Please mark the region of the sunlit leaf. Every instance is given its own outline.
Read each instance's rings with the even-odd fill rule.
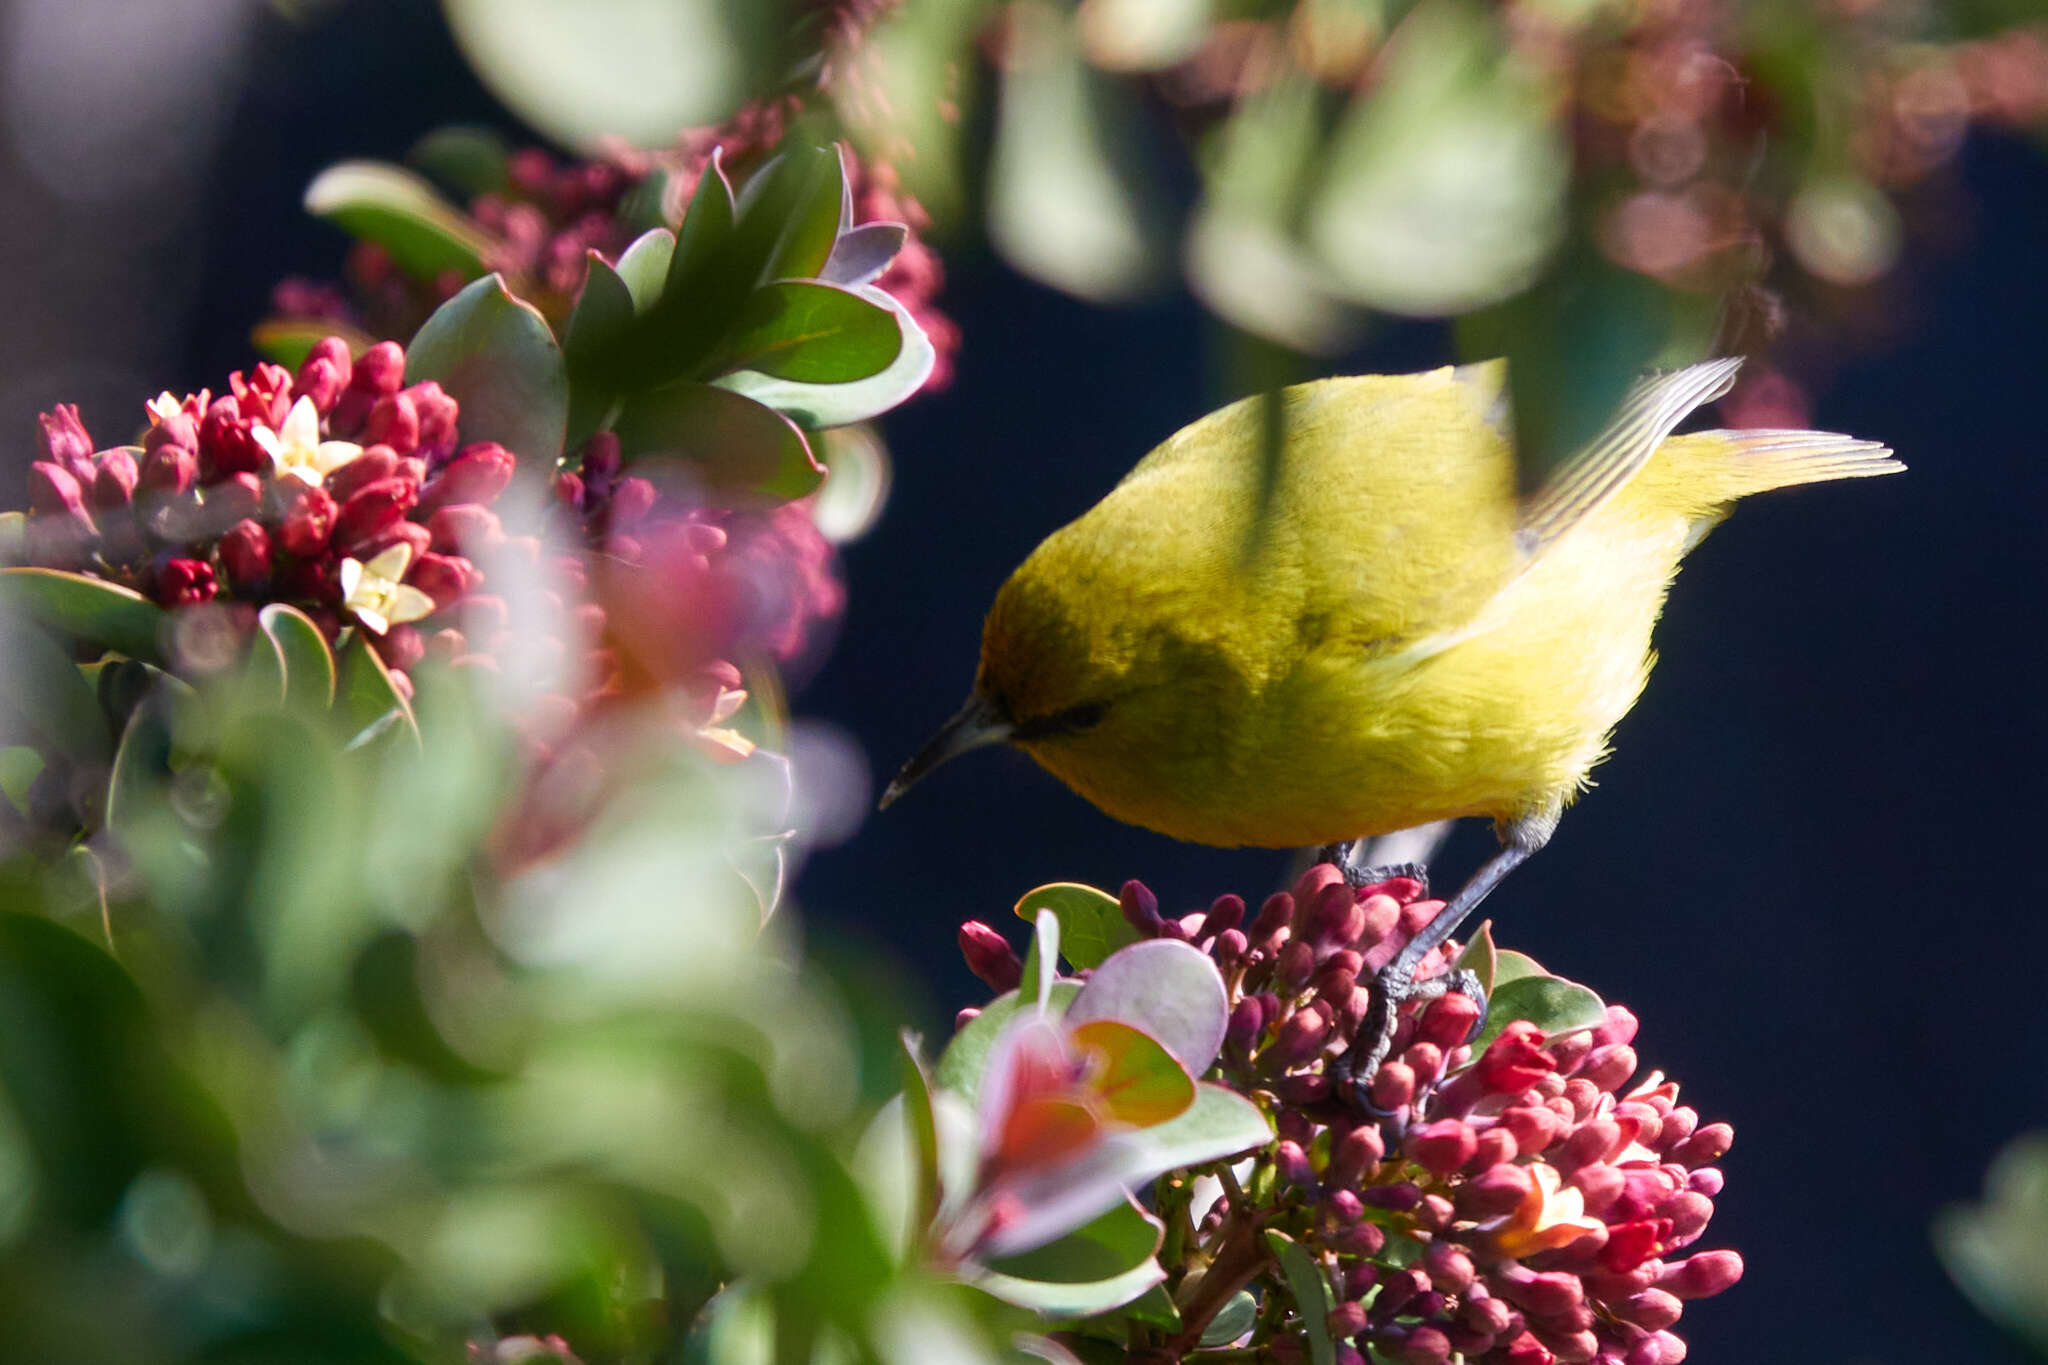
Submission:
[[[1209,35],[1215,0],[1082,0],[1077,16],[1081,39],[1090,61],[1105,69],[1125,71],[1157,71],[1174,65],[1193,55]]]
[[[1481,923],[1468,939],[1454,966],[1455,970],[1470,970],[1477,977],[1481,990],[1490,995],[1494,989],[1499,969],[1499,957],[1491,933],[1491,920]]]
[[[1083,63],[1070,18],[1058,9],[1036,1],[1010,6],[1007,49],[989,177],[988,230],[991,241],[1017,269],[1057,288],[1094,301],[1125,300],[1152,282],[1160,255],[1148,237],[1153,211],[1145,195],[1142,161],[1124,154],[1116,138],[1131,121],[1106,115],[1104,106],[1119,97]]]
[[[1205,1072],[1221,1048],[1229,1013],[1224,986],[1213,960],[1187,943],[1163,938],[1133,943],[1105,959],[1095,968],[1067,1014],[1070,1025],[1094,1019],[1112,1019],[1126,1023],[1159,1041],[1195,1076]]]
[[[1247,1291],[1240,1290],[1217,1312],[1201,1335],[1200,1344],[1206,1347],[1228,1346],[1250,1331],[1256,1319],[1258,1305],[1256,1299]]]
[[[889,451],[873,427],[857,424],[818,432],[812,448],[828,471],[825,482],[811,506],[812,517],[822,535],[835,544],[845,544],[864,535],[878,521],[887,499],[893,477]]]
[[[1033,919],[1034,932],[1023,964],[1021,988],[1042,1005],[1048,1003],[1053,984],[1058,980],[1058,964],[1060,953],[1061,924],[1057,916],[1042,909]]]
[[[409,702],[398,689],[381,657],[368,644],[359,627],[338,652],[335,704],[355,736],[350,745],[356,748],[400,733],[418,741],[418,727]]]
[[[481,275],[493,241],[481,227],[441,197],[426,179],[402,167],[374,161],[345,161],[322,171],[307,187],[302,201],[306,212],[332,222],[355,237],[381,246],[400,270],[419,279],[432,280],[449,271],[468,279]]]
[[[976,1278],[976,1284],[1003,1299],[1058,1317],[1088,1316],[1127,1303],[1164,1278],[1164,1273],[1153,1259],[1163,1239],[1163,1223],[1127,1199],[1074,1231],[1032,1250],[988,1263],[989,1276]]]
[[[1117,899],[1096,888],[1076,883],[1055,883],[1033,889],[1017,902],[1014,913],[1031,923],[1040,909],[1051,909],[1061,921],[1063,952],[1068,962],[1078,970],[1094,968],[1115,951],[1138,941],[1138,933],[1124,917]]]
[[[330,336],[338,336],[346,342],[352,355],[359,355],[377,340],[352,324],[337,319],[285,317],[265,320],[251,329],[250,342],[264,358],[293,370],[300,366],[318,342]]]
[[[929,338],[907,310],[891,296],[868,285],[856,291],[869,301],[892,311],[903,341],[895,360],[877,375],[850,383],[812,384],[772,377],[746,369],[718,377],[716,385],[742,394],[772,408],[806,428],[828,428],[872,420],[904,402],[924,385],[937,359]]]
[[[1517,978],[1498,985],[1490,998],[1485,1026],[1471,1044],[1475,1058],[1512,1022],[1523,1019],[1534,1024],[1550,1036],[1599,1025],[1606,1018],[1606,1007],[1601,998],[1587,987],[1554,976],[1536,975]]]
[[[0,620],[0,666],[5,668],[5,689],[0,694],[0,707],[15,712],[39,744],[84,764],[104,762],[111,751],[111,741],[96,691],[63,645],[48,632],[29,622]]]
[[[904,340],[890,309],[878,305],[853,290],[813,281],[784,280],[770,283],[753,292],[723,342],[714,365],[719,370],[750,369],[772,377],[810,384],[842,384],[870,378],[885,371],[899,355]]]
[[[1425,0],[1398,27],[1385,57],[1385,74],[1364,93],[1332,140],[1325,182],[1308,218],[1309,233],[1333,279],[1357,302],[1391,312],[1416,315],[1448,315],[1490,304],[1528,287],[1562,238],[1569,152],[1555,119],[1556,97],[1543,78],[1510,53],[1502,24],[1467,0]]]
[[[1186,1113],[1167,1122],[1123,1135],[1120,1139],[1133,1154],[1133,1163],[1155,1173],[1197,1166],[1259,1148],[1272,1140],[1273,1128],[1263,1113],[1252,1101],[1222,1086],[1205,1082],[1197,1085],[1195,1101]]]
[[[1114,1020],[1094,1020],[1077,1025],[1069,1035],[1074,1046],[1093,1053],[1101,1062],[1101,1070],[1091,1078],[1091,1086],[1116,1121],[1142,1127],[1165,1122],[1188,1111],[1195,1097],[1195,1082],[1168,1050],[1139,1030]]]
[[[336,685],[336,665],[331,649],[318,627],[303,612],[287,604],[275,603],[264,606],[258,613],[259,630],[274,643],[283,663],[286,698],[292,705],[324,710],[333,704]]]
[[[580,0],[569,6],[550,0],[442,0],[451,29],[476,73],[519,117],[561,143],[587,147],[603,137],[618,137],[641,147],[665,146],[680,128],[714,122],[725,116],[757,82],[755,63],[766,55],[775,15],[771,7],[722,3],[718,0]]]
[[[0,569],[0,605],[71,639],[148,662],[160,661],[159,641],[167,613],[135,591],[68,571],[37,568]]]
[[[569,389],[565,359],[548,325],[536,308],[511,294],[500,277],[495,274],[471,283],[435,311],[407,348],[407,382],[435,379],[461,406],[461,433],[466,442],[497,441],[524,459],[545,465],[561,455],[567,425]]]

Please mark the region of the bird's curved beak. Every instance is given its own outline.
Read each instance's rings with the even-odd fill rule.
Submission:
[[[977,692],[903,767],[882,795],[878,808],[886,808],[929,772],[951,759],[972,749],[1006,741],[1014,734],[1016,726],[997,702]]]

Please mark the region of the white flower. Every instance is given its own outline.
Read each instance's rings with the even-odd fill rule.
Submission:
[[[402,582],[414,554],[410,545],[402,542],[385,549],[366,563],[350,558],[343,559],[339,573],[345,606],[363,625],[382,636],[390,627],[422,618],[435,610],[434,600],[423,591]]]
[[[251,425],[250,435],[271,458],[275,474],[294,476],[309,485],[320,486],[327,474],[362,454],[362,447],[345,441],[322,441],[319,437],[319,415],[310,398],[302,397],[293,405],[281,427],[275,431],[259,423]]]

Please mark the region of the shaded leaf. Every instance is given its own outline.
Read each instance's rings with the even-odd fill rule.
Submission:
[[[321,172],[306,188],[302,202],[306,212],[332,222],[354,237],[381,245],[399,270],[418,279],[432,280],[450,270],[467,279],[483,274],[492,239],[481,227],[441,197],[428,180],[402,167],[374,161],[344,161]]]
[[[779,219],[774,244],[763,264],[760,275],[766,280],[814,279],[823,272],[833,252],[840,232],[848,192],[843,153],[837,145],[822,147],[796,147],[785,153],[792,161],[788,202],[777,203],[774,180],[765,172],[750,183],[738,207],[743,219],[752,219],[757,201],[763,213],[776,215],[763,226],[771,226]],[[751,196],[757,185],[762,188],[757,200]]]
[[[415,143],[405,158],[410,165],[438,183],[468,198],[508,188],[511,145],[499,131],[483,125],[451,125],[432,131]]]
[[[1211,1320],[1200,1336],[1200,1345],[1207,1347],[1227,1346],[1250,1331],[1256,1319],[1258,1305],[1256,1300],[1248,1291],[1240,1290]]]
[[[1048,1285],[1083,1286],[1110,1281],[1149,1264],[1163,1241],[1163,1223],[1127,1198],[1073,1231],[1031,1250],[987,1263],[987,1269],[1003,1277]],[[1128,1296],[1102,1306],[1111,1307],[1129,1301]]]
[[[0,658],[5,663],[7,685],[0,706],[15,712],[40,745],[81,763],[105,762],[112,745],[97,691],[60,641],[38,626],[17,620],[0,622]]]
[[[834,243],[829,257],[818,276],[826,282],[848,286],[869,284],[888,268],[907,242],[908,230],[906,224],[891,222],[872,222],[843,231]]]
[[[903,347],[903,336],[889,307],[879,306],[851,289],[812,281],[784,280],[770,283],[752,292],[711,366],[722,371],[745,368],[777,378],[812,384],[848,384],[880,374],[894,362]]]
[[[1499,967],[1498,955],[1491,933],[1491,920],[1482,922],[1478,928],[1470,937],[1454,965],[1454,970],[1470,970],[1478,977],[1481,990],[1489,995],[1494,991]]]
[[[32,747],[19,745],[0,746],[0,793],[21,813],[25,814],[29,811],[28,790],[45,766],[43,756]]]
[[[175,739],[170,692],[162,688],[153,691],[131,712],[114,759],[108,789],[105,820],[108,828],[124,832],[141,830],[165,799],[173,775],[171,763]]]
[[[748,370],[736,371],[714,380],[716,385],[745,395],[772,408],[808,429],[836,427],[877,418],[905,401],[923,387],[937,360],[930,339],[904,306],[889,295],[868,285],[857,291],[868,300],[893,312],[903,341],[894,361],[877,375],[850,383],[810,384],[776,378]]]
[[[814,492],[824,474],[798,427],[774,410],[728,389],[685,382],[627,398],[614,426],[626,458],[636,463],[668,462],[711,498],[780,503]]]
[[[76,641],[148,662],[160,662],[159,639],[168,613],[135,591],[89,577],[60,570],[24,567],[0,570],[0,605]]]
[[[2048,1282],[2044,1282],[2043,1267],[2048,1265],[2048,1134],[2034,1133],[2012,1142],[1996,1156],[1985,1178],[1985,1198],[1980,1204],[1948,1206],[1939,1213],[1932,1228],[1934,1246],[1944,1267],[1962,1291],[1984,1314],[2041,1348],[2048,1348]]]
[[[1138,941],[1138,933],[1124,917],[1117,899],[1096,888],[1076,883],[1053,883],[1033,889],[1018,901],[1014,909],[1018,916],[1031,923],[1040,909],[1051,910],[1061,920],[1062,950],[1069,964],[1078,970],[1093,969],[1115,951]]]
[[[545,320],[535,308],[514,296],[496,274],[473,282],[435,311],[409,345],[407,360],[407,383],[436,379],[461,405],[461,431],[465,442],[498,441],[517,455],[546,466],[561,456],[567,427],[569,388],[564,356]]]
[[[1312,1365],[1335,1365],[1335,1346],[1327,1321],[1332,1305],[1328,1282],[1306,1249],[1279,1231],[1269,1230],[1264,1234],[1267,1244],[1279,1261],[1283,1277],[1295,1306],[1300,1325],[1307,1338]]]
[[[265,320],[251,329],[251,343],[264,358],[296,371],[316,344],[328,336],[339,336],[346,342],[352,355],[359,355],[377,340],[359,328],[337,319],[280,317]]]

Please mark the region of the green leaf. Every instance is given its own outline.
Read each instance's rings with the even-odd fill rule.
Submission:
[[[28,793],[30,788],[45,766],[44,757],[32,747],[19,745],[0,746],[0,793],[24,815],[29,811]]]
[[[377,340],[359,328],[337,319],[277,317],[265,320],[251,329],[251,343],[263,357],[294,371],[303,363],[315,344],[329,336],[339,336],[346,342],[352,355],[359,355]]]
[[[746,368],[777,378],[812,384],[850,383],[880,374],[895,362],[903,347],[903,335],[890,308],[878,305],[851,289],[818,282],[785,280],[770,283],[752,292],[711,366],[722,372]]]
[[[725,173],[720,150],[714,149],[695,189],[679,229],[662,294],[694,293],[729,251],[735,226],[736,210],[735,197]]]
[[[1196,1084],[1172,1053],[1157,1041],[1132,1026],[1115,1020],[1101,1019],[1082,1022],[1069,1035],[1075,1046],[1092,1051],[1103,1064],[1092,1080],[1092,1089],[1107,1107],[1110,1117],[1137,1127],[1153,1126],[1178,1117],[1192,1107]]]
[[[643,313],[659,301],[667,282],[677,247],[676,234],[665,227],[656,227],[636,238],[619,257],[616,272],[629,291],[636,311]]]
[[[926,383],[936,361],[935,347],[907,309],[893,297],[868,285],[855,291],[873,303],[891,309],[903,340],[895,360],[877,375],[850,383],[810,384],[776,378],[750,370],[741,370],[719,377],[714,384],[745,395],[780,412],[806,428],[819,429],[872,420],[906,401]]]
[[[1201,1335],[1200,1344],[1205,1347],[1220,1347],[1229,1345],[1250,1331],[1256,1319],[1258,1305],[1256,1300],[1248,1291],[1240,1290],[1212,1319]]]
[[[837,145],[827,147],[796,147],[784,154],[790,158],[788,199],[778,203],[777,187],[766,171],[747,185],[750,193],[761,185],[758,201],[744,194],[738,206],[742,220],[751,220],[757,202],[762,213],[774,214],[781,222],[770,224],[776,239],[761,270],[763,280],[813,279],[826,268],[840,233],[847,192],[843,154]]]
[[[362,627],[355,628],[338,654],[335,705],[352,736],[348,747],[359,748],[394,732],[408,734],[416,744],[420,734],[409,703],[397,687],[382,659],[367,643]]]
[[[12,511],[0,512],[0,568],[17,566],[25,555],[26,529],[27,519],[24,512]]]
[[[373,161],[344,161],[318,174],[305,191],[303,205],[307,212],[332,222],[353,236],[383,246],[399,270],[418,279],[430,281],[451,270],[468,280],[484,273],[486,258],[493,244],[489,234],[438,194],[426,179],[399,166]]]
[[[295,607],[282,603],[267,605],[258,612],[259,631],[275,644],[283,665],[287,704],[324,711],[333,705],[336,687],[336,662],[327,640],[311,619]]]
[[[828,471],[823,487],[811,505],[812,517],[823,537],[835,544],[844,544],[860,538],[878,522],[889,492],[892,476],[890,454],[879,434],[869,425],[856,425],[817,432],[812,448]]]
[[[412,167],[444,186],[466,197],[504,191],[509,185],[510,142],[494,128],[478,125],[453,125],[434,130],[415,143],[405,158]]]
[[[1200,1075],[1214,1062],[1224,1038],[1230,1012],[1224,984],[1213,959],[1183,941],[1150,938],[1122,949],[1097,965],[1067,1016],[1070,1024],[1095,1019],[1112,1019],[1133,1026],[1163,1044],[1192,1073]]]
[[[1332,1306],[1328,1283],[1308,1251],[1280,1231],[1270,1230],[1265,1233],[1267,1244],[1279,1261],[1283,1277],[1308,1340],[1311,1365],[1335,1365],[1335,1346],[1327,1322]]]
[[[159,637],[168,614],[137,592],[79,574],[44,568],[11,568],[0,571],[0,604],[71,639],[147,662],[160,662]]]
[[[286,697],[286,663],[277,642],[260,629],[250,639],[248,656],[244,663],[239,680],[239,691],[233,704],[236,709],[272,709],[284,704]]]
[[[1040,909],[1050,909],[1061,921],[1063,953],[1069,964],[1077,970],[1092,969],[1115,951],[1137,941],[1139,936],[1122,914],[1119,900],[1098,889],[1078,883],[1053,883],[1033,889],[1017,902],[1014,913],[1031,923]]]
[[[494,274],[471,283],[430,316],[408,348],[407,382],[435,379],[459,402],[464,441],[497,441],[523,459],[549,471],[562,452],[567,426],[569,390],[566,364],[560,347],[539,311],[510,293],[501,277]]]
[[[1472,1055],[1477,1058],[1511,1021],[1525,1020],[1538,1026],[1547,1037],[1598,1025],[1605,1020],[1605,1004],[1598,995],[1584,986],[1554,976],[1534,975],[1511,980],[1497,987],[1489,1002],[1487,1023],[1472,1044]]]
[[[988,231],[991,242],[1020,271],[1064,291],[1098,302],[1125,300],[1154,281],[1157,263],[1166,255],[1154,243],[1152,200],[1140,190],[1147,180],[1145,161],[1126,146],[1120,131],[1134,125],[1127,109],[1111,109],[1123,92],[1084,63],[1072,21],[1049,5],[1021,6],[1009,28],[994,144],[989,167]]]
[[[2048,1286],[2043,1283],[2042,1267],[2048,1264],[2048,1134],[2034,1133],[2013,1141],[1996,1156],[1985,1178],[1985,1198],[1981,1204],[1948,1206],[1938,1214],[1932,1229],[1935,1248],[1945,1269],[1965,1295],[1986,1315],[2041,1348],[2048,1349]]]
[[[642,467],[668,461],[703,493],[718,500],[741,500],[774,504],[801,497],[816,489],[824,474],[798,427],[774,410],[724,388],[684,382],[628,398],[614,425],[625,458]]]
[[[939,1174],[939,1142],[930,1080],[925,1072],[915,1038],[907,1032],[902,1035],[905,1110],[915,1161],[916,1195],[911,1226],[916,1234],[928,1227],[937,1210],[940,1193]]]
[[[908,226],[902,223],[877,221],[842,231],[818,277],[826,282],[852,287],[869,284],[885,272],[908,241]]]
[[[1222,1086],[1205,1082],[1197,1085],[1194,1104],[1180,1117],[1123,1136],[1137,1152],[1132,1165],[1157,1172],[1200,1166],[1261,1147],[1273,1140],[1273,1127],[1255,1103]]]
[[[585,284],[566,324],[563,347],[570,385],[570,401],[565,433],[565,449],[574,450],[603,425],[617,401],[617,386],[611,381],[607,359],[631,327],[637,313],[629,286],[596,250],[588,251]]]
[[[133,709],[115,755],[108,788],[105,820],[108,828],[122,832],[141,831],[164,800],[173,776],[171,760],[176,742],[172,712],[173,696],[168,688],[155,688]]]
[[[1470,937],[1454,965],[1454,970],[1470,970],[1478,977],[1481,990],[1490,996],[1494,989],[1499,967],[1498,956],[1491,932],[1491,920],[1482,922],[1478,928]]]
[[[1058,978],[1057,964],[1059,959],[1060,925],[1058,917],[1042,910],[1033,920],[1034,932],[1023,966],[1021,988],[1030,992],[1032,998],[1042,1004],[1049,1000],[1052,986]]]
[[[112,747],[107,724],[95,688],[60,641],[38,625],[16,620],[0,622],[0,657],[7,667],[7,687],[0,699],[0,706],[15,712],[39,745],[83,764],[104,763]]]
[[[1502,25],[1467,0],[1430,0],[1410,11],[1387,46],[1380,78],[1360,96],[1324,154],[1324,185],[1308,216],[1307,231],[1333,281],[1356,303],[1407,315],[1440,316],[1489,305],[1526,288],[1535,280],[1563,236],[1571,153],[1554,113],[1558,103],[1552,80],[1515,55]]]
[[[937,1085],[964,1098],[970,1105],[975,1102],[989,1053],[1002,1029],[1025,1002],[1019,991],[1010,991],[990,1002],[978,1015],[959,1030],[941,1056],[933,1077]],[[1060,981],[1053,984],[1049,1008],[1055,1015],[1063,1012],[1080,989],[1080,982]],[[1198,1093],[1196,1108],[1172,1124],[1183,1123],[1202,1107],[1203,1096]],[[1146,1131],[1155,1135],[1159,1128]]]
[[[1499,949],[1496,954],[1495,989],[1512,981],[1530,977],[1540,977],[1551,975],[1532,958],[1515,950]]]
[[[1127,1304],[1164,1280],[1165,1272],[1153,1259],[1163,1239],[1163,1223],[1127,1199],[1089,1223],[1036,1249],[988,1263],[987,1274],[976,1278],[978,1286],[1004,1300],[1058,1318],[1087,1317]]]
[[[764,64],[775,55],[781,30],[770,7],[699,0],[441,0],[450,29],[477,77],[523,121],[561,145],[585,147],[613,137],[639,147],[668,147],[679,129],[718,122],[770,79]]]

